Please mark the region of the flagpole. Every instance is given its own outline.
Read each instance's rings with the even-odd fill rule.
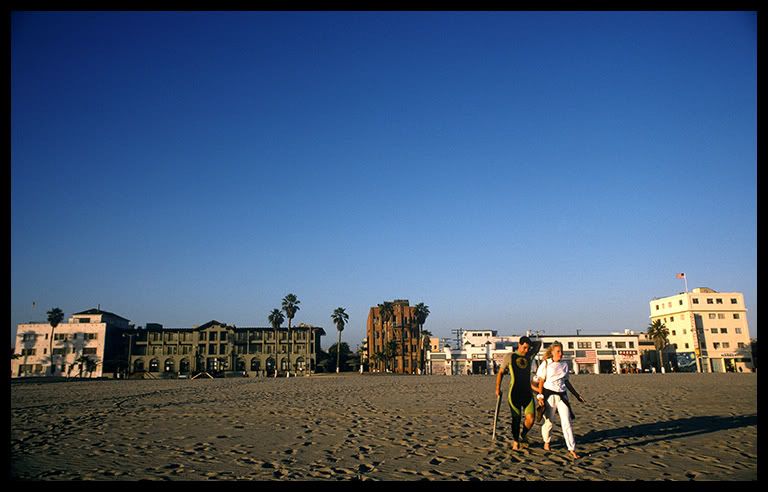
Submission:
[[[687,276],[684,275],[683,278],[684,278],[685,286],[685,290],[686,294],[688,292],[687,281]]]

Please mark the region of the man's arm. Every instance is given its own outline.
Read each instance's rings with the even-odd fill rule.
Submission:
[[[526,354],[529,360],[533,360],[536,355],[539,351],[542,345],[542,341],[540,340],[536,340],[538,341],[533,341],[531,345],[527,354]]]

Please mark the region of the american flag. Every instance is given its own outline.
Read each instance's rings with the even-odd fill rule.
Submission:
[[[684,279],[685,277],[685,273],[677,273],[676,276],[677,279]]]

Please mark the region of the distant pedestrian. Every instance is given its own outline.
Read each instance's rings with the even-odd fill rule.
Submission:
[[[575,449],[575,440],[571,422],[575,417],[570,405],[566,390],[570,391],[581,403],[586,402],[569,382],[568,365],[562,359],[562,343],[555,341],[547,349],[534,379],[534,386],[538,386],[537,403],[545,405],[544,420],[542,427],[542,435],[545,450],[550,451],[551,432],[555,413],[559,414],[562,432],[569,455],[575,459],[580,458]]]
[[[531,364],[534,357],[541,347],[541,341],[532,342],[529,337],[524,336],[519,339],[518,347],[516,351],[505,355],[496,377],[495,391],[497,396],[501,395],[501,384],[505,370],[509,369],[510,379],[510,384],[507,396],[507,402],[510,409],[512,421],[512,449],[518,450],[522,444],[527,443],[527,434],[534,422],[535,406],[532,392],[531,377]],[[524,415],[522,434],[520,430],[520,423]]]

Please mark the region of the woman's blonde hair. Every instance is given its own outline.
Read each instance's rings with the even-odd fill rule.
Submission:
[[[546,350],[543,358],[546,360],[552,358],[552,351],[553,347],[558,346],[560,347],[562,353],[563,347],[562,343],[558,341],[554,341],[550,346],[548,346]]]

